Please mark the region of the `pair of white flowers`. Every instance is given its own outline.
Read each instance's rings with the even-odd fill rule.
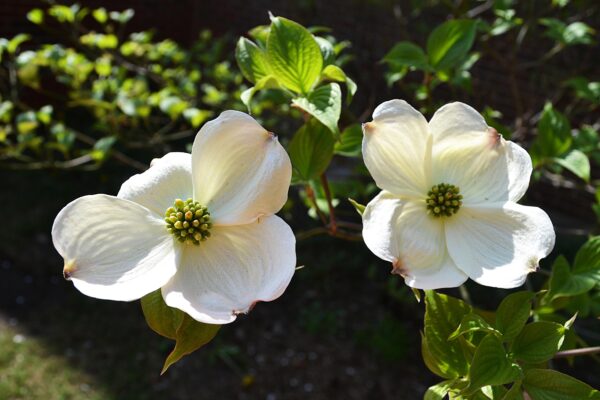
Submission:
[[[182,310],[198,321],[216,324],[231,323],[239,313],[246,313],[256,302],[277,299],[287,287],[296,268],[295,239],[290,227],[276,214],[286,202],[291,176],[291,161],[276,137],[243,112],[227,111],[202,127],[193,144],[192,153],[170,153],[152,163],[148,170],[125,181],[116,197],[101,194],[81,197],[60,210],[52,229],[53,244],[65,261],[64,274],[83,293],[96,298],[129,301],[160,289],[167,305]],[[554,232],[548,216],[540,209],[516,204],[527,188],[531,171],[531,159],[522,148],[499,137],[472,108],[460,103],[449,104],[436,112],[429,125],[423,116],[404,101],[394,100],[381,104],[374,112],[373,121],[364,125],[363,153],[366,164],[382,192],[368,204],[363,217],[365,243],[379,257],[393,263],[394,271],[403,275],[408,285],[423,289],[459,286],[469,277],[485,286],[518,287],[554,245]]]

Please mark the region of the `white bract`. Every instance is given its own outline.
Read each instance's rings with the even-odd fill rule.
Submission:
[[[116,197],[101,194],[81,197],[64,207],[55,219],[52,231],[53,244],[65,261],[64,273],[82,293],[96,298],[126,301],[134,300],[160,288],[166,304],[184,311],[198,321],[216,324],[231,323],[239,313],[246,313],[257,301],[270,301],[280,296],[288,285],[295,270],[295,238],[289,226],[275,214],[286,202],[291,176],[291,165],[289,157],[274,135],[262,128],[252,117],[238,111],[226,111],[216,119],[205,124],[195,138],[191,153],[170,153],[154,161],[148,170],[127,180]]]
[[[539,260],[548,255],[554,246],[555,234],[549,216],[539,208],[522,206],[516,203],[526,192],[532,170],[531,158],[525,150],[511,141],[506,141],[492,128],[488,127],[483,117],[470,106],[460,103],[450,103],[439,109],[428,123],[420,113],[403,100],[391,100],[379,105],[374,112],[372,122],[364,124],[363,153],[365,163],[381,192],[368,204],[363,215],[363,237],[368,248],[377,256],[393,263],[393,272],[402,275],[408,285],[415,288],[430,289],[459,286],[469,278],[483,285],[504,288],[522,286],[527,275],[538,267]]]

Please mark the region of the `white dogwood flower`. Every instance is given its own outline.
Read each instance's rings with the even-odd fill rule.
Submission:
[[[460,103],[450,103],[439,109],[428,123],[420,113],[403,100],[391,100],[379,105],[374,112],[373,121],[363,125],[364,135],[362,148],[365,163],[381,192],[368,204],[363,215],[363,237],[368,248],[377,256],[393,263],[393,272],[402,275],[408,285],[415,288],[430,289],[459,286],[469,278],[483,285],[504,288],[522,286],[528,274],[537,268],[539,260],[548,255],[554,245],[555,235],[551,221],[545,212],[535,207],[527,207],[516,203],[526,192],[532,170],[531,158],[525,150],[511,141],[506,141],[492,128],[488,127],[483,117],[470,106]]]
[[[252,117],[238,111],[227,111],[202,127],[194,141],[192,153],[169,153],[160,159],[154,160],[148,170],[126,180],[116,197],[101,194],[81,197],[64,207],[56,217],[52,230],[53,244],[65,261],[64,274],[82,293],[96,298],[126,301],[134,300],[160,288],[166,304],[184,311],[198,321],[216,324],[230,323],[241,313],[247,312],[256,302],[273,300],[281,295],[290,282],[295,269],[295,238],[289,226],[275,214],[285,204],[291,177],[291,163],[287,154],[274,135],[261,127]]]

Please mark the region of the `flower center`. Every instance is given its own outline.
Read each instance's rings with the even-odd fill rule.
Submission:
[[[459,188],[454,185],[443,183],[434,186],[430,190],[426,199],[427,209],[429,214],[435,217],[449,217],[456,213],[462,204],[462,200],[463,196],[459,194]]]
[[[176,199],[173,206],[168,208],[165,213],[165,221],[167,225],[167,231],[173,235],[179,242],[197,245],[206,240],[210,235],[210,229],[212,226],[210,215],[206,206],[201,205],[190,198],[186,200]]]

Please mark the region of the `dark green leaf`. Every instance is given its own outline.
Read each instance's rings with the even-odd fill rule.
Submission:
[[[546,295],[549,300],[553,300],[560,297],[575,296],[587,292],[593,288],[597,281],[593,275],[589,276],[585,271],[581,274],[573,273],[570,270],[568,262],[565,257],[561,255],[555,261],[553,265],[552,272],[549,283],[549,290]]]
[[[590,81],[583,77],[579,76],[568,80],[566,83],[574,89],[577,97],[587,100],[595,104],[600,104],[600,82],[596,81]]]
[[[245,106],[247,107],[249,112],[251,111],[251,101],[254,95],[261,90],[266,89],[274,89],[281,88],[281,85],[273,75],[267,75],[258,80],[254,86],[248,89],[241,93],[240,97]]]
[[[317,121],[312,119],[297,131],[288,147],[290,157],[294,170],[297,174],[300,180],[305,181],[315,178],[325,171],[329,164],[333,155],[334,140],[327,128]]]
[[[535,139],[531,148],[531,153],[535,165],[545,158],[551,158],[560,156],[570,148],[572,142],[571,129],[568,119],[561,113],[553,108],[552,103],[546,103],[542,116],[538,124],[538,135]]]
[[[307,97],[296,98],[292,102],[295,106],[302,109],[317,119],[331,131],[335,135],[339,134],[338,123],[341,112],[341,91],[340,86],[336,83],[329,83],[329,84],[321,86],[309,93]]]
[[[384,56],[383,61],[391,64],[396,67],[406,67],[424,70],[428,68],[427,56],[420,46],[410,42],[399,42]]]
[[[591,278],[598,282],[600,281],[600,236],[596,236],[589,239],[580,249],[577,253],[575,259],[572,272],[577,275]]]
[[[593,28],[582,22],[577,21],[567,25],[560,20],[553,18],[543,18],[539,20],[541,24],[546,26],[547,30],[545,34],[560,43],[569,46],[569,45],[584,44],[591,44],[594,42],[593,35],[595,32]]]
[[[564,326],[553,322],[541,321],[528,324],[524,327],[520,334],[516,337],[511,349],[515,358],[529,363],[536,364],[546,361],[552,358],[558,351],[564,339],[566,329]]]
[[[323,59],[320,48],[315,39],[304,27],[292,21],[282,17],[271,17],[272,22],[267,42],[267,53],[270,67],[277,79],[286,87],[292,91],[307,95],[320,76],[323,64]]]
[[[524,400],[523,394],[522,385],[520,381],[516,381],[511,387],[509,391],[500,399],[503,400]]]
[[[446,70],[458,66],[466,57],[474,42],[476,31],[476,21],[472,20],[450,20],[437,27],[429,36],[427,42],[427,52],[429,59],[429,63],[437,70]]]
[[[360,124],[354,124],[349,126],[343,130],[340,136],[340,140],[335,143],[335,153],[343,156],[352,157],[360,157],[362,150],[362,143],[363,135],[362,128]]]
[[[511,294],[504,299],[499,306],[496,313],[496,328],[502,333],[504,341],[510,341],[515,338],[525,325],[530,315],[531,307],[531,301],[534,297],[534,293],[526,291],[522,291]]]
[[[485,386],[506,384],[517,380],[521,375],[521,368],[511,360],[507,354],[503,345],[496,335],[492,334],[488,334],[481,342],[476,349],[468,374],[469,380],[468,392],[471,393]]]
[[[600,399],[600,393],[585,383],[578,380],[568,375],[553,370],[543,369],[529,369],[525,374],[523,385],[532,400],[595,400]]]

